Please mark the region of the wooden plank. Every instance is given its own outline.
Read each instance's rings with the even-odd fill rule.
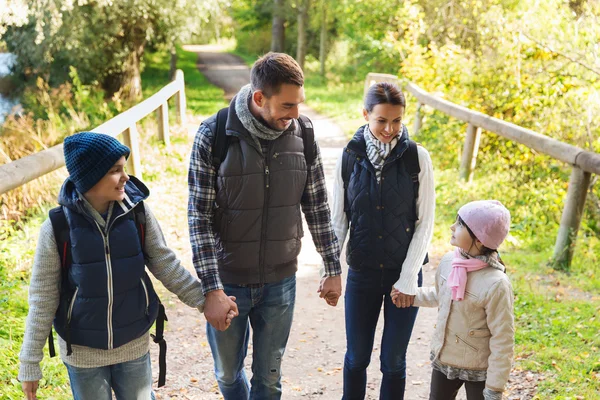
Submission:
[[[373,73],[368,73],[367,77],[365,81],[364,90],[364,96],[368,91],[369,87],[376,83],[383,82],[388,82],[398,84],[398,77],[394,75],[389,74]]]
[[[136,124],[135,123],[132,125],[123,132],[123,139],[124,144],[128,146],[131,151],[129,156],[127,160],[127,173],[141,178],[142,171],[141,168],[141,156],[139,148],[139,134],[137,130]]]
[[[51,148],[22,158],[6,164],[0,165],[0,195],[57,169],[64,166],[63,145],[60,144]],[[178,79],[166,85],[156,93],[147,99],[91,130],[91,132],[102,133],[116,137],[161,106],[170,98],[184,88],[183,73],[181,72]],[[181,108],[185,114],[185,98]]]
[[[177,122],[182,125],[186,125],[186,107],[187,109],[185,92],[184,75],[182,70],[177,70],[176,72],[175,81],[179,83],[180,85],[179,91],[175,94],[175,101],[177,118]]]
[[[417,98],[419,102],[428,105],[449,115],[482,128],[489,132],[495,133],[519,143],[524,144],[530,148],[572,165],[576,165],[588,172],[600,174],[600,154],[589,152],[575,146],[564,143],[539,133],[458,105],[429,94],[410,82],[407,86],[407,90]]]
[[[474,167],[475,168],[481,133],[481,128],[475,126],[471,124],[468,124],[466,136],[463,149],[463,152],[460,170],[460,178],[468,182],[472,180]]]
[[[568,270],[570,266],[574,251],[575,243],[583,212],[591,178],[591,174],[577,167],[573,167],[568,188],[567,196],[556,241],[552,263],[555,269]]]
[[[65,165],[63,153],[63,145],[62,143],[53,147],[0,166],[0,195],[25,184],[37,178],[53,171]]]
[[[161,141],[168,147],[170,146],[169,118],[168,111],[168,105],[167,101],[164,101],[161,106],[157,109],[158,131],[158,136]]]

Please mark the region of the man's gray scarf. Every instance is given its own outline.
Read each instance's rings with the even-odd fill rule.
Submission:
[[[252,95],[251,85],[249,84],[240,89],[235,99],[235,110],[238,117],[242,124],[248,131],[260,149],[261,145],[258,139],[273,140],[277,139],[285,131],[278,131],[268,127],[257,119],[249,110],[249,102]]]

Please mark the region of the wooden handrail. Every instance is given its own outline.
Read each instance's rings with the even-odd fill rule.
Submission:
[[[181,123],[185,123],[186,102],[185,97],[185,87],[183,71],[177,70],[175,80],[165,86],[152,96],[102,124],[90,130],[91,132],[102,133],[115,137],[123,134],[125,144],[131,148],[131,154],[128,160],[128,170],[135,175],[140,175],[138,136],[136,123],[156,110],[159,121],[159,136],[167,145],[169,141],[168,115],[167,100],[176,95],[177,120]],[[0,166],[0,194],[10,191],[59,168],[65,165],[63,153],[63,143],[53,147]]]

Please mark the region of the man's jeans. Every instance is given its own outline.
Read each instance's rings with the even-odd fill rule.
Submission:
[[[148,352],[147,354],[138,359],[104,367],[86,368],[75,367],[67,364],[65,364],[67,368],[74,400],[112,400],[111,388],[114,392],[117,400],[155,400],[152,390],[152,377],[150,355]]]
[[[295,300],[296,280],[294,275],[275,283],[266,284],[261,287],[251,287],[240,285],[224,285],[227,296],[235,296],[240,316],[234,318],[229,328],[224,331],[218,331],[207,323],[207,336],[213,355],[216,378],[221,392],[225,400],[268,399],[279,399],[281,395],[281,363],[291,328]],[[253,356],[251,388],[244,370],[244,360],[246,356],[250,334],[250,324],[252,328]]]
[[[345,296],[345,306],[347,349],[344,362],[343,400],[365,399],[367,375],[366,371],[371,359],[376,328],[383,302],[384,327],[380,355],[381,371],[383,375],[380,391],[380,400],[404,400],[406,369],[406,352],[418,311],[417,307],[397,308],[391,300],[390,294],[393,284],[398,280],[400,271],[363,269],[359,271],[349,268]],[[422,270],[418,276],[418,286],[422,286]]]

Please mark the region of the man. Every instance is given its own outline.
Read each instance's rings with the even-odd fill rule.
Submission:
[[[323,258],[325,274],[318,291],[329,305],[335,306],[341,293],[341,272],[338,241],[331,226],[323,168],[318,145],[312,140],[313,161],[308,166],[304,146],[306,141],[299,123],[299,105],[304,101],[303,72],[293,58],[283,53],[268,53],[256,62],[251,71],[251,83],[240,90],[229,106],[226,125],[228,142],[224,158],[216,163],[213,152],[218,123],[216,114],[202,123],[195,138],[190,160],[188,213],[194,265],[201,280],[206,300],[204,313],[207,320],[207,335],[214,359],[216,378],[225,400],[258,399],[279,399],[281,395],[281,362],[290,331],[295,300],[297,257],[300,251],[303,232],[300,208],[304,213],[317,250]],[[249,323],[253,330],[253,355],[251,389],[243,368],[250,334]],[[239,315],[227,330],[226,323],[227,313],[237,308]],[[236,297],[235,303],[228,296]]]

